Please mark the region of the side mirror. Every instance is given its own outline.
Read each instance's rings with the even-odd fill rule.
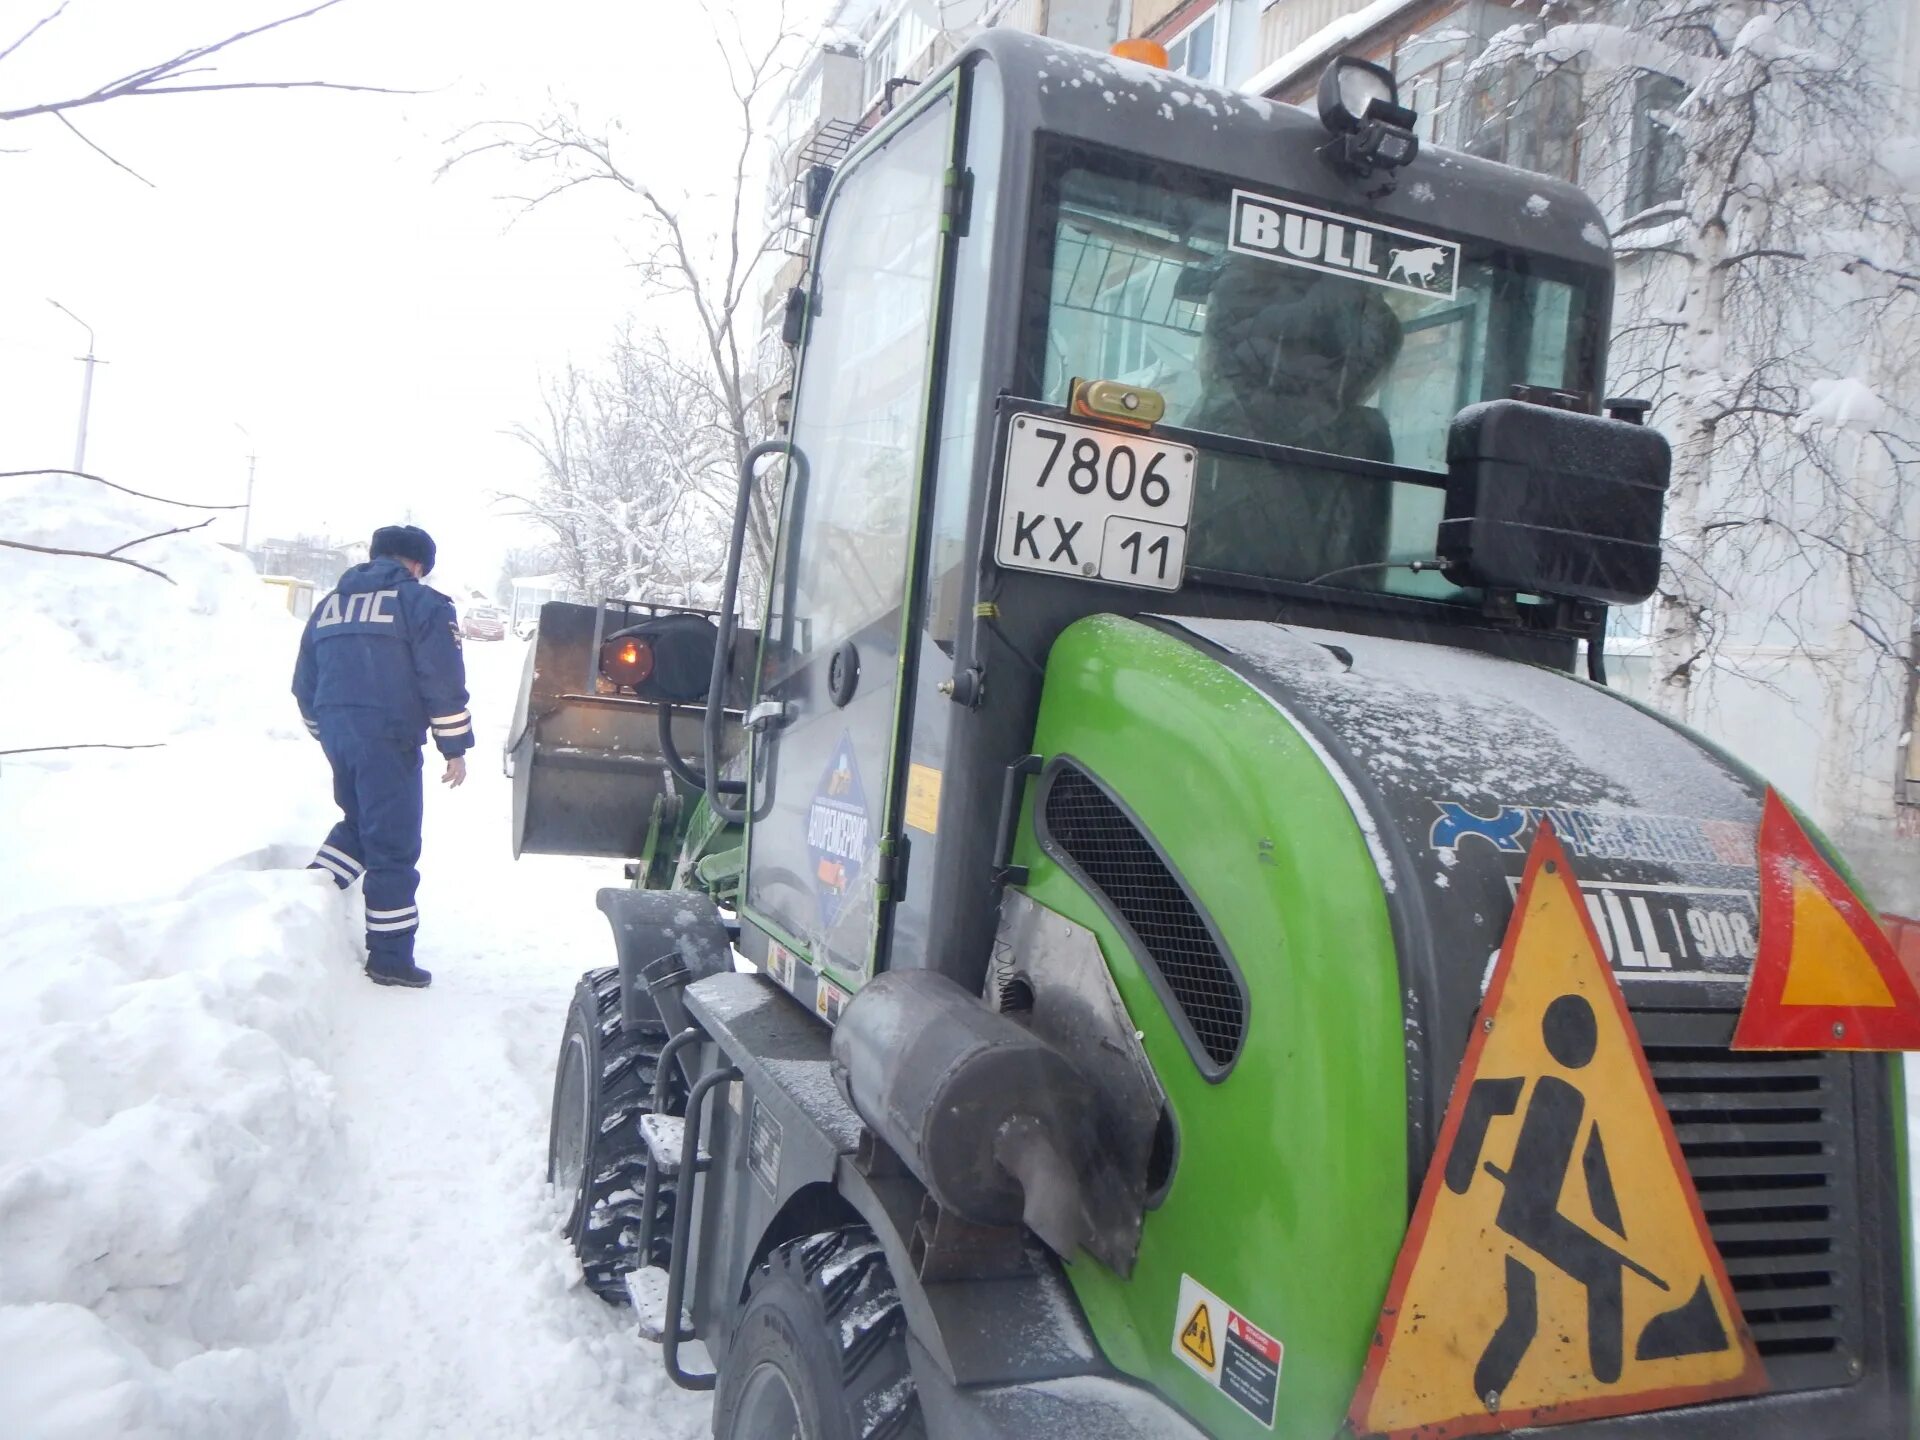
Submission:
[[[702,616],[682,613],[654,616],[603,639],[599,657],[600,674],[638,699],[690,704],[706,700],[718,636],[717,626]]]
[[[1502,399],[1469,406],[1455,417],[1448,434],[1448,484],[1437,548],[1450,578],[1464,585],[1621,605],[1638,604],[1654,593],[1659,579],[1662,513],[1671,470],[1671,447],[1660,432],[1632,422]]]
[[[808,218],[817,220],[824,211],[826,198],[835,174],[834,167],[824,164],[816,164],[807,168],[801,177],[803,210]]]
[[[782,343],[789,348],[797,347],[803,338],[808,311],[808,293],[803,287],[795,287],[789,290],[784,305],[781,329]]]

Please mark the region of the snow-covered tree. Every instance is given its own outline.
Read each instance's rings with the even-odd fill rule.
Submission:
[[[1619,279],[1610,392],[1653,399],[1652,419],[1674,443],[1674,468],[1666,522],[1667,567],[1651,613],[1654,702],[1681,719],[1715,728],[1716,691],[1771,689],[1781,713],[1823,739],[1817,802],[1833,824],[1887,811],[1892,763],[1912,680],[1920,574],[1920,145],[1911,135],[1916,100],[1899,65],[1915,20],[1894,0],[1547,0],[1534,17],[1493,36],[1469,71],[1522,77],[1508,111],[1545,111],[1536,92],[1577,93],[1577,179],[1611,215]]]
[[[1546,4],[1541,18],[1496,36],[1475,66],[1528,65],[1542,84],[1577,71],[1581,90],[1581,183],[1621,216],[1613,243],[1623,265],[1611,389],[1655,399],[1654,419],[1674,443],[1675,463],[1667,513],[1668,568],[1655,611],[1656,682],[1662,706],[1687,719],[1742,607],[1767,597],[1767,622],[1790,644],[1831,659],[1836,627],[1852,633],[1846,645],[1883,660],[1886,680],[1902,679],[1915,594],[1916,440],[1914,365],[1920,361],[1920,144],[1902,135],[1914,110],[1890,62],[1895,13],[1883,0],[1606,0],[1593,5]]]
[[[487,154],[507,156],[541,177],[541,188],[517,197],[526,208],[539,207],[582,185],[613,186],[630,197],[641,250],[637,265],[648,299],[677,303],[676,321],[693,339],[681,348],[680,382],[701,390],[703,406],[720,416],[729,449],[711,460],[712,476],[731,489],[750,447],[772,433],[772,400],[784,383],[784,371],[757,353],[758,305],[767,260],[778,251],[778,236],[759,222],[768,113],[798,45],[779,9],[756,39],[747,35],[736,16],[724,27],[716,15],[714,39],[727,84],[718,106],[731,132],[724,169],[713,177],[713,193],[698,198],[673,195],[647,173],[658,141],[627,135],[617,120],[589,120],[575,106],[560,106],[535,120],[489,120],[460,134],[449,167]],[[778,497],[770,482],[755,488],[749,513],[744,588],[750,593],[769,565]]]
[[[724,556],[724,530],[717,519],[730,508],[731,492],[718,479],[730,472],[730,427],[697,368],[675,357],[658,335],[638,339],[623,334],[597,371],[572,366],[547,384],[540,423],[512,430],[540,461],[537,485],[512,498],[550,534],[555,567],[580,594],[593,598],[638,596],[683,604],[711,600]]]

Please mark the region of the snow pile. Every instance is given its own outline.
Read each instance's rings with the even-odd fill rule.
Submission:
[[[297,1433],[287,1390],[258,1348],[276,1335],[281,1306],[305,1284],[299,1249],[333,1150],[326,1068],[328,971],[351,962],[354,944],[346,910],[321,876],[264,869],[310,845],[328,791],[285,688],[297,632],[244,562],[198,533],[156,540],[127,552],[176,581],[100,560],[0,550],[1,672],[8,677],[0,749],[92,742],[162,744],[152,751],[75,750],[0,758],[0,909],[9,939],[0,956],[0,1433],[48,1439],[101,1436],[272,1437]],[[50,548],[104,550],[181,523],[181,513],[66,478],[0,489],[0,536]]]
[[[124,553],[175,582],[119,563],[0,549],[0,586],[8,622],[0,628],[0,674],[6,675],[7,705],[0,709],[0,750],[83,744],[161,745],[150,750],[85,749],[0,757],[0,920],[44,906],[168,897],[212,865],[298,839],[308,845],[331,821],[324,761],[304,731],[288,691],[299,628],[247,564],[199,531],[138,544]],[[49,548],[103,551],[203,516],[143,501],[68,476],[0,484],[0,537]]]
[[[209,876],[177,899],[120,910],[47,910],[12,927],[0,963],[0,1235],[0,1434],[43,1436],[271,1437],[296,1434],[286,1388],[255,1348],[276,1337],[280,1310],[306,1283],[299,1249],[332,1155],[325,993],[328,972],[355,943],[332,886],[315,874],[232,871]]]

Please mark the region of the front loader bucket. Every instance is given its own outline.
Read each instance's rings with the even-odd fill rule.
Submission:
[[[640,856],[657,807],[663,803],[662,826],[670,832],[673,809],[698,797],[674,780],[661,756],[658,704],[612,693],[598,675],[596,640],[636,618],[618,608],[550,601],[541,608],[536,634],[528,656],[504,761],[513,786],[513,853],[588,856],[630,859]],[[673,720],[675,746],[697,767],[702,753],[701,710],[682,706]]]

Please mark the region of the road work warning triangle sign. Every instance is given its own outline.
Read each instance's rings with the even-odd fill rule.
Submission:
[[[1873,915],[1819,852],[1777,793],[1768,789],[1759,836],[1760,916],[1758,948],[1745,1003],[1732,1043],[1735,1050],[1920,1050],[1920,994]]]
[[[1357,1435],[1432,1440],[1658,1409],[1759,1392],[1767,1383],[1627,1011],[1561,846],[1544,824],[1529,858],[1509,928],[1455,1084],[1435,1154],[1398,1260],[1349,1419]]]

